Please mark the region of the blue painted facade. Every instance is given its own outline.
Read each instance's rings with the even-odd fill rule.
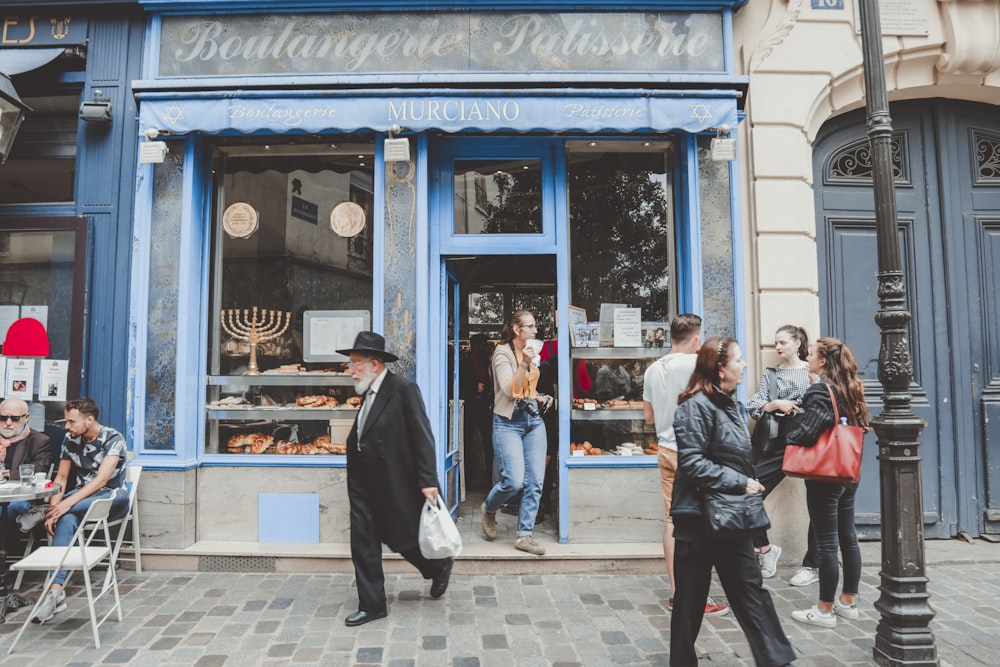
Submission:
[[[169,471],[203,467],[343,467],[344,457],[259,456],[206,453],[206,382],[212,210],[210,146],[213,136],[305,134],[334,137],[345,132],[366,133],[376,141],[372,328],[383,331],[400,360],[394,370],[416,379],[426,399],[439,442],[446,440],[448,364],[437,341],[446,335],[444,257],[456,254],[552,254],[559,276],[569,276],[569,248],[564,230],[552,227],[530,238],[509,237],[499,249],[495,239],[444,234],[436,213],[448,207],[437,171],[436,137],[469,135],[488,142],[491,134],[522,135],[554,161],[553,169],[566,168],[560,135],[653,138],[669,132],[680,136],[682,173],[677,182],[680,310],[703,312],[711,329],[745,338],[737,162],[709,162],[707,146],[721,124],[734,129],[741,119],[746,78],[734,74],[731,18],[744,1],[625,3],[614,10],[623,14],[649,11],[712,14],[718,23],[716,64],[682,72],[507,71],[468,69],[459,72],[426,70],[345,72],[315,70],[290,75],[276,67],[256,74],[244,72],[244,62],[205,67],[201,74],[165,67],[165,42],[174,45],[187,28],[184,17],[213,16],[227,26],[239,26],[243,16],[274,13],[272,2],[139,0],[148,17],[142,70],[133,83],[138,109],[138,134],[157,128],[171,151],[165,163],[137,165],[121,182],[134,184],[132,262],[116,275],[129,277],[127,342],[119,350],[123,364],[134,370],[127,382],[128,429],[147,468]],[[355,2],[283,2],[281,14],[301,14],[304,22],[320,15],[345,11],[360,16],[423,12],[462,17],[469,3]],[[551,1],[543,3],[501,2],[491,4],[490,12],[606,11],[606,3]],[[654,457],[571,460],[566,436],[560,502],[565,506],[568,470],[573,467],[656,467]],[[381,143],[395,124],[410,138],[411,162],[384,162]],[[549,183],[555,194],[550,218],[566,219],[566,192]],[[606,109],[606,115],[561,117],[560,110],[570,105]],[[559,310],[560,343],[569,350],[567,309]],[[558,279],[557,302],[570,303],[569,278]],[[560,369],[560,385],[571,386],[568,361]],[[569,434],[569,409],[561,411],[561,430]],[[218,53],[222,36],[199,54]],[[441,444],[441,478],[450,464]],[[569,538],[563,511],[560,537]],[[515,104],[518,114],[504,112],[504,104]]]
[[[0,220],[14,228],[31,227],[33,220],[86,217],[87,241],[84,315],[81,326],[73,331],[74,342],[82,338],[82,377],[69,379],[71,389],[78,380],[80,394],[92,397],[101,408],[101,422],[123,430],[126,426],[131,368],[128,363],[130,300],[129,276],[132,254],[132,217],[137,138],[137,108],[130,84],[140,74],[146,20],[137,2],[69,2],[53,0],[40,9],[39,3],[7,2],[0,11],[6,18],[38,18],[38,35],[49,30],[49,17],[78,17],[77,25],[86,26],[84,71],[68,71],[46,78],[48,89],[38,89],[36,78],[31,71],[12,77],[17,90],[36,96],[78,94],[80,102],[92,99],[94,89],[99,89],[110,99],[113,111],[110,123],[77,121],[75,175],[72,201],[0,206]],[[35,47],[28,43],[0,45],[5,54]],[[66,309],[50,308],[49,318],[70,318]]]

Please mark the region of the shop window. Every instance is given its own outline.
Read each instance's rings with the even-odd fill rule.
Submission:
[[[649,362],[663,354],[670,318],[678,313],[674,196],[676,150],[673,142],[629,141],[576,141],[567,143],[567,185],[570,234],[572,346],[574,388],[570,439],[572,456],[614,455],[627,456],[653,454],[656,441],[655,430],[644,422],[642,406],[643,374]],[[616,309],[628,308],[629,321],[623,315],[616,324]]]
[[[648,142],[580,141],[567,143],[567,180],[573,305],[585,309],[590,319],[597,320],[603,303],[623,303],[642,310],[642,320],[667,321],[677,312],[677,297],[674,196],[675,150],[671,142]]]
[[[474,234],[542,234],[542,191],[541,160],[499,160],[457,160],[454,167],[454,233],[459,235]]]
[[[64,203],[73,201],[77,139],[77,111],[80,96],[74,94],[48,97],[27,97],[23,100],[32,110],[26,117],[16,137],[10,158],[0,167],[0,204]]]
[[[63,417],[63,405],[66,399],[80,394],[86,236],[86,221],[82,218],[33,218],[22,220],[9,219],[0,222],[0,337],[9,370],[15,358],[21,357],[21,368],[16,372],[8,371],[9,385],[4,387],[5,396],[19,396],[32,405],[31,426],[39,430],[51,426],[56,433],[60,428],[54,421]],[[25,327],[22,321],[14,327],[10,326],[21,318],[33,318],[42,324]],[[47,340],[48,354],[44,357],[37,353]]]
[[[345,334],[339,328],[370,327],[373,302],[372,217],[374,196],[373,143],[363,142],[333,146],[219,146],[216,162],[216,218],[213,223],[212,299],[209,364],[208,453],[275,454],[343,454],[356,407],[347,400],[355,393],[341,357],[330,348],[349,347],[355,333]]]

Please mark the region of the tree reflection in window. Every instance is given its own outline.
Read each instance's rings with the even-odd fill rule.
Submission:
[[[590,320],[597,319],[602,303],[626,303],[641,308],[643,320],[668,321],[676,313],[675,242],[672,198],[674,150],[670,142],[571,142],[568,146],[568,165],[567,184],[569,201],[572,289],[572,304],[586,309]]]

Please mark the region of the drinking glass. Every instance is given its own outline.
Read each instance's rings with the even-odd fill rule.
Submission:
[[[28,486],[33,484],[33,478],[35,470],[34,464],[21,464],[18,469],[19,471],[19,477],[23,486]]]

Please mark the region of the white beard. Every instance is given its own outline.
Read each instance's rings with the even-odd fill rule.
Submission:
[[[354,386],[357,395],[364,395],[368,390],[376,378],[376,375],[372,372],[366,372],[362,377],[355,379]]]

